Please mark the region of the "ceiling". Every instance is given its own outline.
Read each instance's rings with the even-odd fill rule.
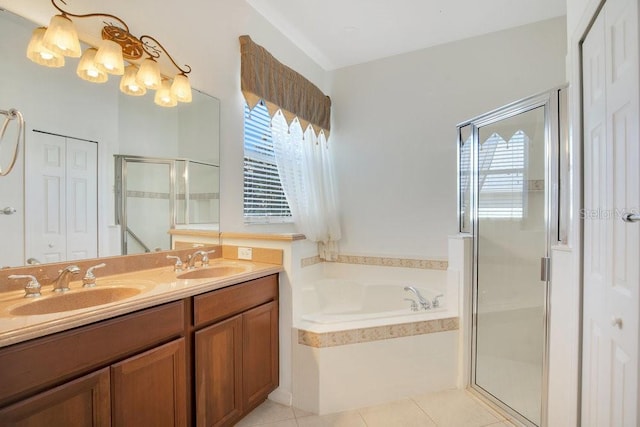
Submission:
[[[251,0],[246,0],[252,7],[327,71],[395,55],[565,15],[567,2],[561,0]]]

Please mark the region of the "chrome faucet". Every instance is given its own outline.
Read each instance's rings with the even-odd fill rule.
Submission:
[[[105,262],[100,264],[96,265],[89,268],[87,270],[84,277],[83,278],[83,287],[87,288],[88,287],[95,287],[96,285],[96,277],[94,273],[95,268],[96,269],[105,267],[106,266]]]
[[[195,268],[195,264],[198,258],[199,257],[200,257],[203,268],[204,267],[208,266],[209,261],[208,252],[201,250],[199,250],[188,256],[187,261],[187,269],[193,269]]]
[[[24,298],[41,297],[40,289],[41,291],[41,286],[35,276],[29,275],[11,275],[7,277],[10,279],[30,279],[24,288],[25,292]]]
[[[59,275],[52,283],[54,292],[65,292],[69,290],[69,286],[68,286],[71,276],[72,275],[76,275],[80,273],[80,268],[76,265],[70,265],[59,271]]]
[[[405,286],[403,290],[408,291],[414,293],[420,303],[422,309],[426,310],[431,308],[431,303],[421,295],[421,293],[415,287],[411,286]]]

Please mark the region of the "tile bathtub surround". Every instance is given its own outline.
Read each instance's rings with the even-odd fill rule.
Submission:
[[[459,317],[452,317],[450,318],[438,319],[416,322],[349,330],[322,333],[318,333],[304,330],[298,330],[298,344],[317,348],[332,347],[358,343],[362,343],[410,336],[427,334],[455,330],[459,329]]]
[[[268,400],[257,408],[237,424],[237,427],[308,427],[372,427],[376,426],[393,427],[419,426],[456,427],[501,427],[514,426],[505,417],[486,406],[465,390],[446,390],[359,409],[319,416],[293,408],[283,406]]]
[[[427,269],[436,270],[447,270],[449,261],[443,260],[414,259],[402,258],[382,257],[368,256],[344,255],[339,255],[335,262],[339,263],[365,265],[376,266],[401,267],[406,268]],[[307,267],[324,262],[318,255],[313,257],[305,258],[301,259],[301,267]]]
[[[0,269],[0,292],[23,289],[25,285],[25,280],[14,280],[8,279],[9,274],[34,275],[43,287],[48,286],[58,275],[59,270],[69,265],[76,265],[82,270],[78,279],[81,279],[83,274],[88,268],[104,262],[106,266],[95,271],[97,277],[119,274],[139,270],[143,270],[173,265],[175,261],[165,257],[169,255],[179,256],[184,261],[188,255],[194,253],[194,248],[187,249],[166,251],[132,255],[118,256],[82,260],[20,267],[16,267]],[[208,251],[215,250],[216,252],[209,255],[209,259],[222,258],[222,249],[220,245],[209,245],[196,249]]]

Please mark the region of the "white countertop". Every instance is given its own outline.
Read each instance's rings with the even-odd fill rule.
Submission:
[[[47,314],[29,315],[17,315],[11,313],[15,308],[38,300],[57,298],[61,295],[52,291],[51,286],[43,286],[41,290],[42,296],[34,298],[24,298],[24,291],[15,291],[0,293],[0,347],[6,346],[39,337],[133,312],[139,310],[189,297],[283,271],[281,265],[268,264],[245,261],[215,259],[210,262],[209,268],[224,266],[240,267],[245,271],[220,277],[199,279],[181,279],[176,277],[186,272],[174,272],[172,267],[166,267],[144,270],[97,278],[95,288],[83,288],[80,280],[71,282],[69,286],[71,290],[64,294],[89,292],[93,289],[108,287],[133,287],[141,290],[137,295],[111,303],[74,310]]]

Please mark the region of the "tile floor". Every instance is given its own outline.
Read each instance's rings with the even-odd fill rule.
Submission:
[[[427,394],[386,404],[344,412],[319,416],[278,404],[268,400],[253,411],[237,424],[237,427],[370,427],[434,427],[482,427],[486,426],[499,427],[514,426],[501,415],[486,406],[465,390],[449,390],[441,392]]]

